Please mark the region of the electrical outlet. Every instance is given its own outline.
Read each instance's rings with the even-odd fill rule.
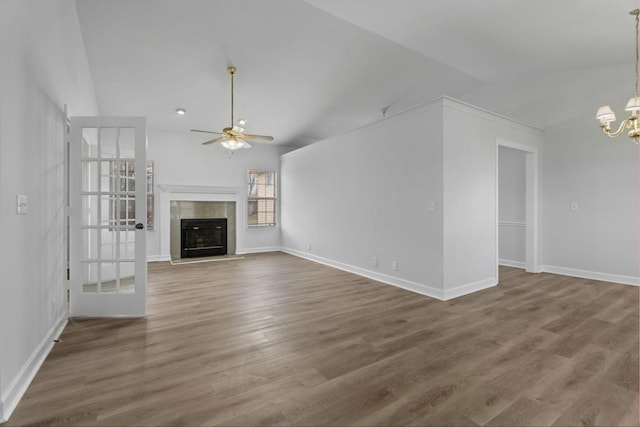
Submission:
[[[393,271],[397,271],[398,269],[398,265],[397,261],[392,261],[392,269]]]
[[[309,250],[311,250],[312,246],[312,244],[310,243],[308,243],[307,248]]]
[[[376,257],[372,257],[371,264],[372,262],[372,266],[378,266],[378,258]]]
[[[575,211],[579,210],[578,209],[578,202],[571,202],[570,205],[570,210]]]

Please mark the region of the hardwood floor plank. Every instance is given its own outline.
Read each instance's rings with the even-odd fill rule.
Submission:
[[[576,399],[576,395],[586,388],[589,388],[595,391],[597,389],[595,385],[604,375],[613,364],[615,355],[603,349],[592,345],[588,345],[578,353],[564,365],[562,369],[557,369],[553,378],[546,388],[542,389],[538,387],[531,387],[525,394],[538,401],[559,409],[568,407]]]
[[[559,355],[570,358],[590,343],[596,341],[602,336],[609,333],[613,325],[608,322],[593,318],[589,318],[575,327],[561,334],[553,345],[551,345],[550,350]]]
[[[488,426],[525,426],[523,425],[535,426],[552,425],[562,414],[552,410],[547,406],[539,402],[529,399],[525,397],[521,397],[501,413],[486,424]]]
[[[638,392],[639,386],[639,371],[638,348],[638,344],[636,342],[626,349],[620,352],[612,365],[607,372],[608,379],[613,383],[634,392]]]
[[[621,426],[626,425],[621,423],[626,411],[635,407],[634,403],[637,402],[637,394],[609,382],[605,381],[600,381],[594,386],[600,391],[596,394],[590,389],[580,393],[580,397],[569,406],[563,409],[563,413],[561,417],[556,420],[555,425],[560,426]]]
[[[352,425],[371,426],[438,425],[443,426],[607,424],[638,425],[638,288],[544,273],[530,274],[515,268],[501,267],[499,286],[449,301],[439,301],[286,254],[254,254],[233,262],[188,264],[150,263],[147,314],[143,319],[72,319],[6,426],[31,425],[208,425]]]

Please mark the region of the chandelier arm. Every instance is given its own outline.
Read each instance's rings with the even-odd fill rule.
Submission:
[[[602,128],[603,132],[608,136],[612,138],[616,137],[622,134],[622,133],[626,128],[630,128],[632,127],[630,119],[625,119],[625,120],[621,122],[619,127],[616,131],[612,132],[611,133],[611,128],[603,127]]]

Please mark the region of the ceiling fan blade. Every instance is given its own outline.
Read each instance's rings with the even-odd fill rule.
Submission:
[[[272,136],[260,135],[243,134],[241,137],[245,139],[252,139],[269,141],[273,141],[274,138]]]
[[[210,131],[202,130],[193,129],[190,131],[194,132],[198,132],[214,134],[223,135],[221,134],[223,133]]]
[[[222,136],[202,143],[202,145],[207,145],[218,142],[223,141],[227,139],[226,137]]]

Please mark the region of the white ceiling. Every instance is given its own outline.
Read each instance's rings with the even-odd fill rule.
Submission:
[[[226,67],[236,65],[235,116],[247,118],[247,132],[274,135],[276,144],[301,146],[380,120],[385,106],[391,115],[446,94],[542,128],[592,112],[604,102],[619,110],[634,91],[634,20],[629,11],[638,7],[638,0],[189,0],[75,0],[102,115],[145,115],[150,129],[184,131],[194,128],[218,131],[230,123],[230,82]],[[178,106],[187,109],[186,117],[174,114]],[[195,141],[203,135],[191,134]]]

